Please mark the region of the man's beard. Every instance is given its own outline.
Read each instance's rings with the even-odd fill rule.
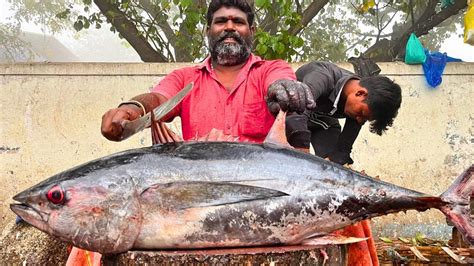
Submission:
[[[236,32],[224,32],[216,37],[209,35],[208,36],[210,51],[211,56],[213,61],[220,65],[229,66],[239,65],[247,60],[250,55],[250,48],[252,44],[252,40],[251,37],[244,39]],[[223,41],[227,38],[233,38],[237,43],[226,43]]]

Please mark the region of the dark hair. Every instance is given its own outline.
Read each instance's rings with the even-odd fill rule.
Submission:
[[[209,5],[206,18],[207,18],[207,25],[211,25],[214,13],[219,9],[224,6],[227,7],[235,7],[246,13],[247,17],[248,25],[252,26],[254,19],[254,12],[253,10],[246,0],[212,0],[210,4]]]
[[[400,86],[390,79],[384,76],[363,77],[360,81],[360,86],[366,88],[368,92],[367,98],[365,100],[372,114],[372,120],[370,124],[370,131],[379,135],[381,135],[388,127],[392,126],[394,118],[397,116],[401,103],[402,98],[401,95],[401,90]]]

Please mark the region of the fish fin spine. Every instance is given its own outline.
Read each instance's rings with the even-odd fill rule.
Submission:
[[[463,236],[471,245],[474,245],[474,222],[471,218],[470,200],[473,195],[474,187],[474,165],[472,165],[467,169],[466,169],[440,197],[444,201],[444,205],[439,208],[447,217]]]

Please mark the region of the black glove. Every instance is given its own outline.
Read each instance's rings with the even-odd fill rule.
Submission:
[[[338,151],[337,150],[328,155],[329,160],[333,162],[337,163],[341,165],[348,164],[353,164],[354,162],[350,156],[351,155],[344,152]]]
[[[270,85],[268,89],[266,101],[269,109],[271,113],[275,115],[278,114],[279,110],[291,112],[303,113],[307,109],[314,109],[316,105],[313,94],[311,92],[310,88],[305,84],[298,81],[292,80],[277,80]]]
[[[307,116],[303,115],[295,114],[289,114],[286,118],[286,134],[288,143],[293,147],[298,148],[305,148],[309,149],[310,147],[311,133],[308,129],[307,123]]]

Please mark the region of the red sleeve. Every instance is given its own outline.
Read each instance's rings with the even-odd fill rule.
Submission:
[[[267,90],[269,85],[273,83],[275,81],[281,79],[296,80],[295,72],[289,64],[282,60],[273,60],[269,61],[265,61],[267,65],[265,69],[266,71],[265,87],[265,91]]]
[[[194,79],[195,75],[194,76],[196,69],[193,67],[186,67],[184,68],[175,70],[162,79],[159,83],[155,85],[151,91],[155,93],[158,93],[169,99],[175,95]],[[170,122],[175,116],[179,116],[181,112],[181,103],[176,106],[176,107],[173,111],[173,115],[169,118],[167,122]]]
[[[158,93],[164,96],[169,99],[178,93],[185,85],[186,77],[185,73],[191,71],[191,68],[184,68],[182,69],[174,70],[160,81],[160,82],[153,87],[152,92]]]

